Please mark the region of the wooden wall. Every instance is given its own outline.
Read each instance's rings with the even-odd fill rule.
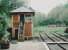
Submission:
[[[24,28],[23,26],[24,30],[22,37],[24,34],[24,37],[28,37],[26,36],[31,37],[32,37],[32,21],[30,21],[26,20],[25,22],[24,20]],[[20,15],[13,15],[12,18],[13,22],[12,33],[13,38],[15,35],[15,29],[19,29],[18,28],[20,21]],[[27,22],[26,23],[26,21],[27,21]]]
[[[15,27],[15,28],[19,26],[19,21],[20,23],[19,17],[20,19],[19,15],[13,15],[13,27]]]
[[[32,36],[32,22],[25,22],[25,26],[24,30],[25,28],[24,32],[24,36]]]
[[[16,39],[16,37],[15,30],[18,29],[19,23],[20,22],[19,19],[19,15],[12,15],[12,38]]]

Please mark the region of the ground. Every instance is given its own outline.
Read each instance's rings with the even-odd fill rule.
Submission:
[[[31,42],[27,41],[29,42],[19,42],[16,44],[10,44],[10,48],[7,50],[48,50],[47,45],[46,47],[46,43],[40,42],[34,42],[36,43]]]
[[[14,44],[10,43],[10,48],[7,50],[47,50],[51,49],[52,50],[63,50],[61,49],[66,48],[66,50],[68,50],[68,46],[67,48],[68,44],[68,43],[66,44],[60,44],[63,48],[60,47],[57,43],[55,44],[47,44],[48,42],[54,42],[50,39],[47,39],[49,38],[45,35],[43,34],[49,34],[47,35],[53,39],[58,42],[62,41],[62,43],[65,42],[64,40],[57,37],[52,34],[52,33],[54,33],[56,35],[55,31],[56,32],[62,34],[60,35],[65,35],[67,33],[64,33],[64,29],[65,31],[66,27],[49,27],[45,26],[41,26],[39,27],[34,27],[33,30],[33,36],[36,37],[34,36],[38,37],[39,35],[39,33],[41,33],[45,41],[43,42],[40,41],[40,39],[34,39],[27,41],[21,42],[17,42],[17,44]],[[60,36],[63,38],[64,38],[64,37]],[[52,38],[53,36],[55,38]],[[52,37],[50,36],[52,35]],[[46,33],[43,33],[44,32]],[[58,37],[58,34],[57,35]],[[46,37],[46,38],[45,39],[45,37]],[[42,39],[41,38],[41,40],[42,40]],[[66,39],[66,38],[65,38],[65,39]],[[68,39],[67,39],[67,40],[68,40]],[[46,43],[46,42],[47,42],[47,43]],[[49,49],[48,49],[48,48],[49,48]]]

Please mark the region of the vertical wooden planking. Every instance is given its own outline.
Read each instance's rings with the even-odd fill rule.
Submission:
[[[25,32],[24,36],[32,36],[32,22],[25,22]]]
[[[13,15],[13,27],[18,27],[19,25],[19,15]]]
[[[15,30],[18,29],[19,23],[20,22],[19,19],[19,15],[12,15],[12,38],[15,38],[16,37]]]

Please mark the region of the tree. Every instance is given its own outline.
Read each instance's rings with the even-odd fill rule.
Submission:
[[[22,6],[24,6],[25,2],[25,0],[21,1],[17,0],[1,0],[0,3],[0,14],[3,15],[9,15],[9,12],[14,9],[18,8]]]
[[[0,17],[0,41],[2,38],[6,33],[7,25],[7,23],[5,19],[6,18]]]
[[[51,11],[48,15],[48,17],[54,18],[56,23],[54,24],[63,24],[68,25],[68,4],[63,4],[65,5],[60,5],[52,9]]]
[[[42,23],[46,18],[45,14],[40,12],[36,12],[34,18],[33,16],[33,20],[34,26],[40,26],[45,24],[46,23]]]

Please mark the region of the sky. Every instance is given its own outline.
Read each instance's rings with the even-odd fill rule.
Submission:
[[[50,13],[50,9],[51,10],[55,7],[59,5],[65,4],[68,0],[29,0],[29,5],[34,9],[39,12],[42,12],[48,14],[49,11]]]

